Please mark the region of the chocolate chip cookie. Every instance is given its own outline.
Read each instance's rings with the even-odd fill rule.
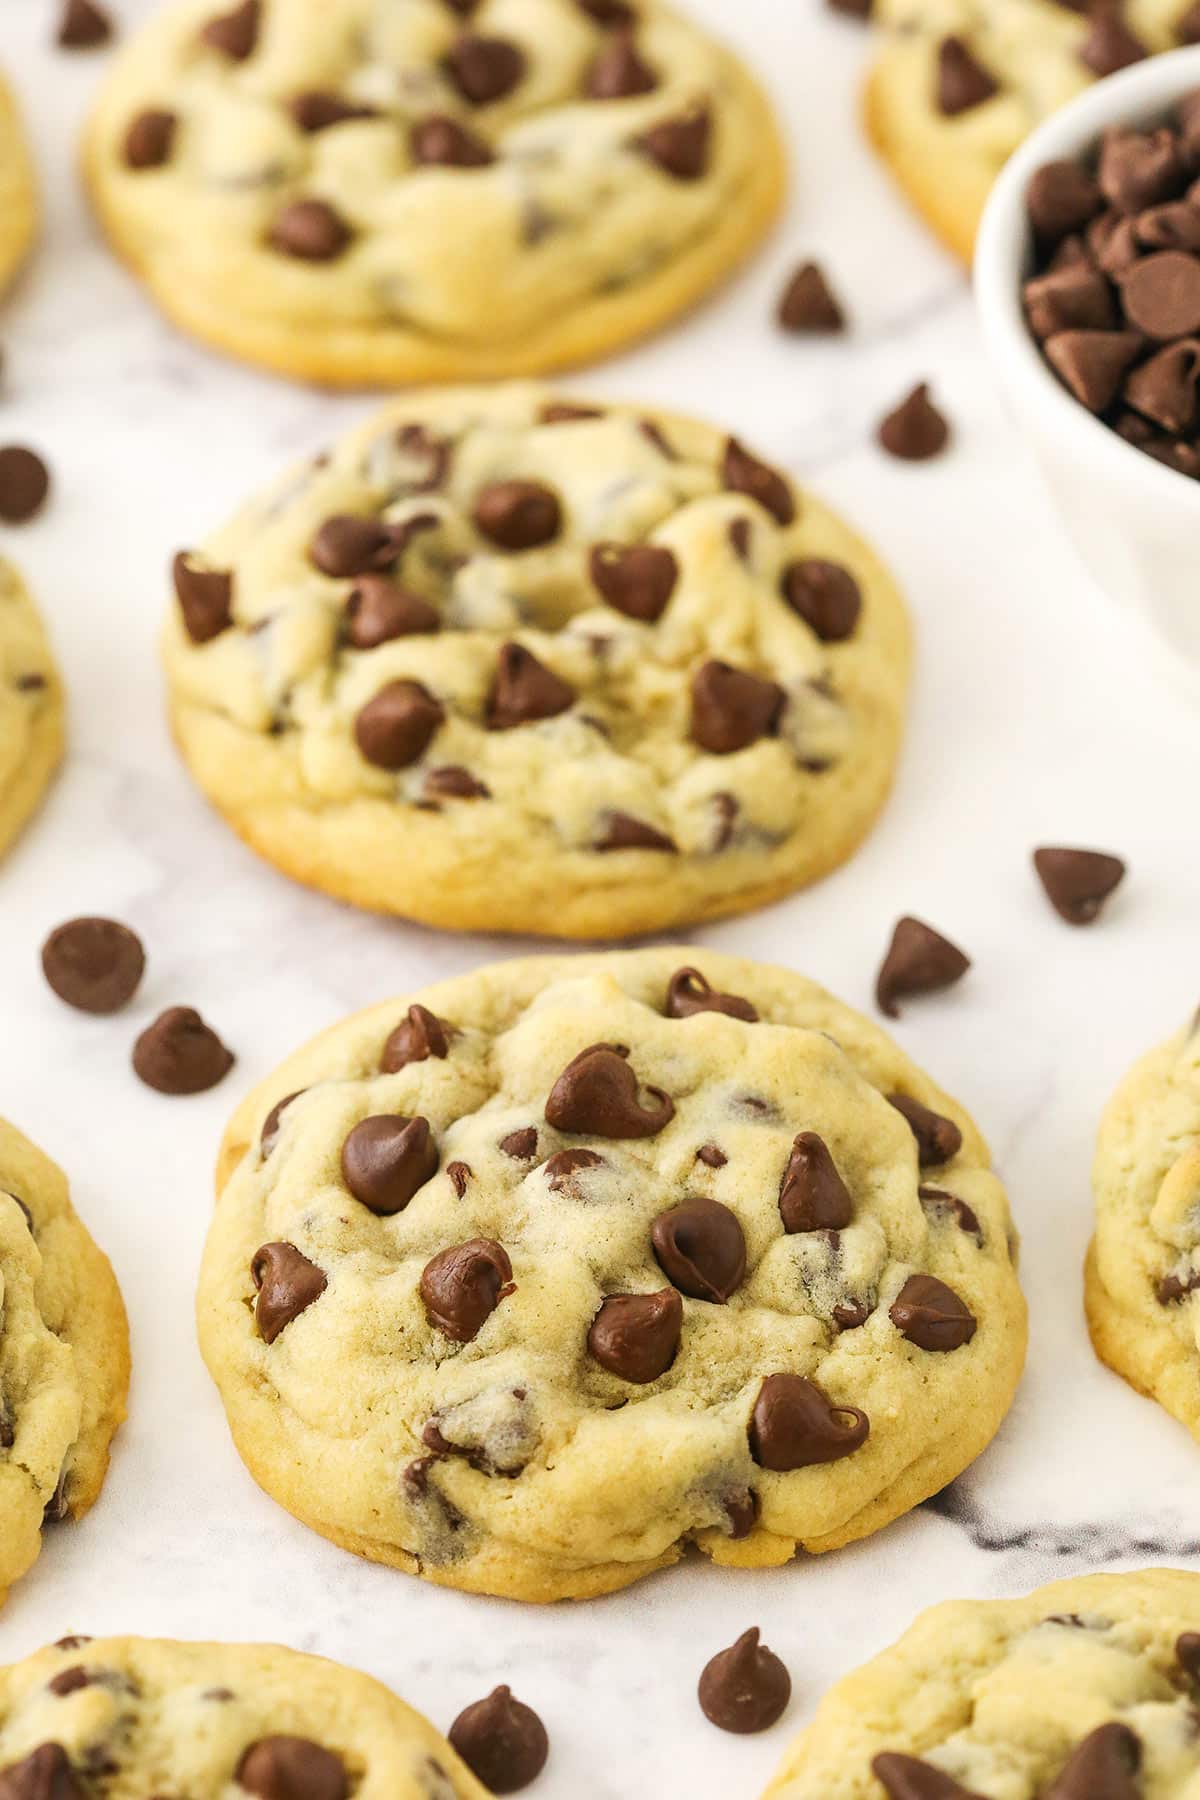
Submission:
[[[39,616],[31,598],[15,569],[0,557],[0,855],[7,848],[34,811],[61,759],[64,738],[63,699],[59,678]]]
[[[4,78],[0,74],[0,293],[6,287],[25,257],[36,229],[37,204],[33,170],[15,99]]]
[[[1009,156],[1040,121],[1092,82],[1150,54],[1200,41],[1200,10],[1192,0],[1120,0],[1120,4],[1091,7],[1072,0],[874,0],[872,15],[881,27],[883,41],[868,83],[864,106],[869,133],[903,188],[942,239],[965,260],[970,260],[978,223],[994,178]]]
[[[174,732],[201,787],[246,840],[286,873],[354,903],[448,927],[610,938],[743,910],[811,881],[848,857],[870,827],[890,783],[902,727],[909,654],[906,613],[884,568],[844,524],[737,440],[709,426],[657,412],[564,400],[529,385],[407,396],[272,489],[201,546],[177,557],[166,650]]]
[[[451,1587],[541,1601],[611,1592],[674,1560],[693,1542],[719,1563],[766,1567],[867,1536],[939,1489],[984,1449],[1008,1408],[1022,1365],[1026,1328],[1007,1202],[973,1123],[874,1026],[798,975],[727,956],[660,949],[501,963],[347,1019],[289,1060],[241,1105],[226,1135],[199,1293],[199,1336],[241,1453],[260,1484],[300,1519],[344,1547]]]
[[[762,235],[782,198],[784,161],[764,93],[731,52],[658,0],[418,0],[380,6],[375,0],[249,0],[228,10],[217,0],[175,0],[119,55],[88,132],[84,165],[98,211],[115,245],[178,324],[226,351],[297,377],[350,386],[534,373],[599,356],[661,325],[713,287]]]
[[[74,1636],[0,1671],[0,1794],[13,1800],[88,1800],[97,1793],[257,1796],[259,1800],[405,1800],[486,1800],[486,1791],[436,1729],[389,1690],[366,1675],[320,1658],[271,1645],[198,1643],[119,1637],[100,1639]]]
[[[1196,1771],[1196,1709],[1200,1686],[1200,1574],[1156,1569],[1060,1581],[1016,1600],[949,1602],[924,1612],[894,1646],[834,1686],[791,1749],[763,1800],[1056,1800],[1181,1799],[1194,1790]]]
[[[9,1124],[0,1119],[0,1598],[38,1557],[44,1524],[83,1516],[97,1498],[107,1470],[110,1442],[124,1415],[129,1373],[128,1335],[122,1301],[110,1266],[74,1212],[63,1173]],[[3,1702],[0,1696],[0,1751],[4,1747]]]

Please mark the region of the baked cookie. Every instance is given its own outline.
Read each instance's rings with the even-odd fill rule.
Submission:
[[[976,1128],[877,1028],[795,973],[725,956],[662,948],[498,964],[345,1020],[292,1058],[244,1102],[227,1131],[199,1294],[200,1341],[242,1455],[260,1484],[301,1520],[345,1547],[448,1586],[540,1601],[610,1592],[676,1560],[693,1540],[717,1562],[767,1567],[877,1531],[949,1481],[988,1444],[1009,1405],[1022,1365],[1026,1330],[1007,1203]]]
[[[583,406],[522,385],[406,397],[277,485],[202,547],[179,557],[165,650],[175,734],[199,784],[245,840],[288,874],[354,903],[447,927],[610,938],[744,910],[812,880],[848,857],[867,831],[888,791],[901,733],[909,654],[906,614],[886,571],[842,522],[731,438],[698,422],[619,406]]]
[[[1156,1569],[1127,1574],[1089,1576],[1057,1582],[1016,1600],[946,1602],[923,1613],[895,1645],[838,1683],[822,1701],[813,1722],[794,1743],[763,1800],[1114,1800],[1180,1800],[1196,1791],[1196,1710],[1200,1679],[1200,1574]]]
[[[965,261],[971,259],[978,224],[993,181],[1003,164],[1038,123],[1096,79],[1144,55],[1200,41],[1200,15],[1193,0],[1121,0],[1119,7],[1090,8],[1073,0],[874,0],[872,16],[882,28],[883,42],[865,89],[865,115],[869,133],[903,188],[940,237]]]
[[[487,1800],[486,1792],[438,1731],[388,1689],[359,1671],[274,1645],[192,1643],[148,1639],[71,1637],[0,1671],[0,1793],[16,1800],[87,1800],[96,1793],[191,1795],[196,1800],[244,1793],[271,1800],[426,1800]]]
[[[128,1334],[123,1304],[110,1266],[71,1207],[66,1180],[56,1166],[11,1126],[0,1120],[0,1598],[38,1557],[43,1522],[82,1517],[97,1498],[106,1473],[111,1439],[124,1416],[129,1374]],[[0,1704],[0,1748],[5,1742]]]
[[[1192,1297],[1200,1288],[1200,1024],[1195,1019],[1181,1033],[1139,1061],[1120,1084],[1103,1117],[1094,1169],[1096,1228],[1086,1267],[1086,1308],[1093,1344],[1100,1358],[1141,1392],[1151,1395],[1200,1439],[1200,1313]]]
[[[14,568],[0,557],[0,855],[8,847],[33,812],[61,760],[64,738],[63,696],[59,678],[35,605]]]
[[[374,385],[532,373],[589,360],[653,330],[707,293],[761,238],[783,195],[783,156],[766,96],[732,54],[659,0],[332,0],[249,0],[228,12],[217,0],[174,0],[118,57],[87,134],[84,170],[111,240],[174,320],[216,347],[290,375],[336,384]]]
[[[5,289],[21,264],[31,244],[36,226],[36,196],[33,170],[15,100],[4,79],[0,75],[0,293]]]

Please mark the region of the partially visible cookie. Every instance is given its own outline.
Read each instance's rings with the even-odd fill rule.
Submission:
[[[37,1559],[44,1522],[80,1518],[97,1499],[107,1469],[111,1439],[124,1416],[129,1374],[128,1334],[123,1304],[110,1266],[72,1209],[65,1178],[55,1165],[11,1126],[0,1120],[0,1597]],[[3,1710],[0,1704],[0,1749],[4,1745]]]
[[[1127,1574],[1089,1576],[1054,1583],[1017,1600],[949,1602],[925,1611],[895,1645],[838,1683],[822,1701],[813,1722],[793,1744],[763,1800],[1096,1800],[1145,1794],[1157,1800],[1182,1800],[1195,1792],[1197,1761],[1195,1723],[1200,1680],[1200,1574],[1157,1569]]]
[[[487,1800],[486,1792],[438,1731],[377,1680],[333,1662],[272,1645],[182,1642],[124,1637],[71,1637],[0,1671],[0,1791],[6,1795],[84,1800],[98,1792],[136,1795],[257,1796],[259,1800],[432,1800]]]
[[[613,938],[747,909],[813,880],[846,859],[870,828],[890,785],[902,728],[910,653],[906,612],[887,571],[843,521],[725,432],[687,418],[626,406],[585,404],[527,384],[406,396],[250,504],[228,526],[179,557],[165,647],[174,733],[199,784],[244,839],[286,873],[356,904],[446,927]]]
[[[199,1336],[240,1452],[258,1482],[299,1519],[346,1548],[451,1587],[541,1602],[610,1592],[676,1560],[694,1542],[717,1562],[762,1568],[868,1536],[945,1485],[987,1445],[1007,1409],[1022,1367],[1026,1327],[1007,1201],[972,1122],[874,1026],[795,973],[726,956],[659,949],[499,963],[345,1020],[290,1059],[242,1103],[226,1135],[198,1299]]]
[[[36,225],[37,204],[33,169],[15,99],[4,78],[0,75],[0,294],[4,290],[20,266],[32,241]]]
[[[0,855],[4,852],[33,812],[61,759],[64,738],[63,691],[43,627],[28,591],[13,566],[0,557]]]
[[[661,325],[710,290],[763,234],[783,195],[783,151],[765,94],[732,53],[660,0],[414,0],[383,7],[370,0],[255,0],[229,9],[219,0],[172,0],[116,59],[87,134],[84,171],[112,242],[178,324],[221,349],[293,376],[357,386],[537,373],[599,356]]]

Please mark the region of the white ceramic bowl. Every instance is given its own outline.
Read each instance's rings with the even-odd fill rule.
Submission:
[[[1184,93],[1200,87],[1199,46],[1155,56],[1097,84],[1043,123],[1011,158],[995,184],[980,228],[975,261],[975,293],[989,355],[1018,418],[1030,435],[1071,537],[1096,580],[1110,595],[1145,619],[1200,679],[1200,485],[1132,447],[1072,397],[1047,366],[1023,316],[1020,288],[1033,269],[1033,244],[1025,208],[1025,192],[1033,172],[1050,161],[1080,157],[1095,146],[1106,127],[1117,124],[1143,127],[1161,123]]]

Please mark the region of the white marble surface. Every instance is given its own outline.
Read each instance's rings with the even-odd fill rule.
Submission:
[[[39,445],[54,466],[54,501],[38,524],[0,536],[30,577],[52,625],[72,692],[72,756],[49,806],[0,874],[0,1108],[70,1168],[80,1208],[115,1261],[131,1311],[136,1381],[106,1493],[85,1524],[59,1530],[0,1618],[0,1662],[71,1629],[274,1638],[366,1666],[441,1723],[502,1678],[542,1711],[554,1739],[543,1800],[752,1800],[826,1683],[885,1644],[929,1600],[1012,1591],[1086,1568],[1200,1560],[1194,1500],[1200,1453],[1180,1429],[1094,1364],[1080,1314],[1080,1265],[1089,1222],[1088,1166],[1099,1107],[1125,1064],[1200,998],[1195,797],[1200,784],[1200,723],[1075,565],[983,365],[965,283],[905,212],[857,138],[853,104],[865,39],[810,0],[689,0],[693,11],[734,35],[772,84],[795,149],[793,206],[772,245],[730,293],[664,340],[581,378],[579,388],[709,411],[805,477],[867,530],[904,580],[921,632],[912,729],[893,806],[858,860],[816,891],[703,934],[703,942],[785,961],[867,1006],[877,957],[898,911],[915,910],[963,942],[977,966],[957,992],[911,1008],[901,1040],[979,1115],[1012,1188],[1034,1318],[1029,1374],[1000,1440],[938,1509],[924,1508],[867,1546],[760,1575],[720,1572],[697,1560],[607,1601],[546,1611],[458,1596],[356,1561],[305,1531],[257,1491],[237,1460],[193,1341],[191,1299],[218,1134],[235,1097],[300,1040],[353,1007],[520,948],[371,921],[290,886],[240,848],[205,809],[176,762],[164,730],[154,644],[169,553],[220,520],[245,489],[355,416],[362,406],[259,378],[193,349],[162,324],[97,242],[73,178],[75,128],[106,59],[48,49],[53,0],[0,0],[0,52],[24,99],[45,179],[46,233],[39,258],[0,323],[8,355],[0,438]],[[93,909],[127,919],[146,939],[151,971],[130,1015],[104,1022],[68,1012],[42,986],[36,949],[52,924]],[[796,1696],[785,1721],[759,1740],[722,1737],[697,1712],[694,1682],[705,1657],[755,1621],[792,1668]],[[162,1005],[199,1004],[240,1056],[225,1086],[196,1100],[163,1099],[138,1085],[127,1064],[131,1038]],[[1029,875],[1028,850],[1046,839],[1111,847],[1130,857],[1132,878],[1100,927],[1074,934],[1054,918]],[[817,347],[780,338],[767,321],[783,273],[801,251],[824,256],[856,320],[848,342]],[[957,428],[952,455],[912,469],[884,460],[871,439],[880,412],[918,377],[932,376]],[[153,0],[115,0],[126,28]]]

